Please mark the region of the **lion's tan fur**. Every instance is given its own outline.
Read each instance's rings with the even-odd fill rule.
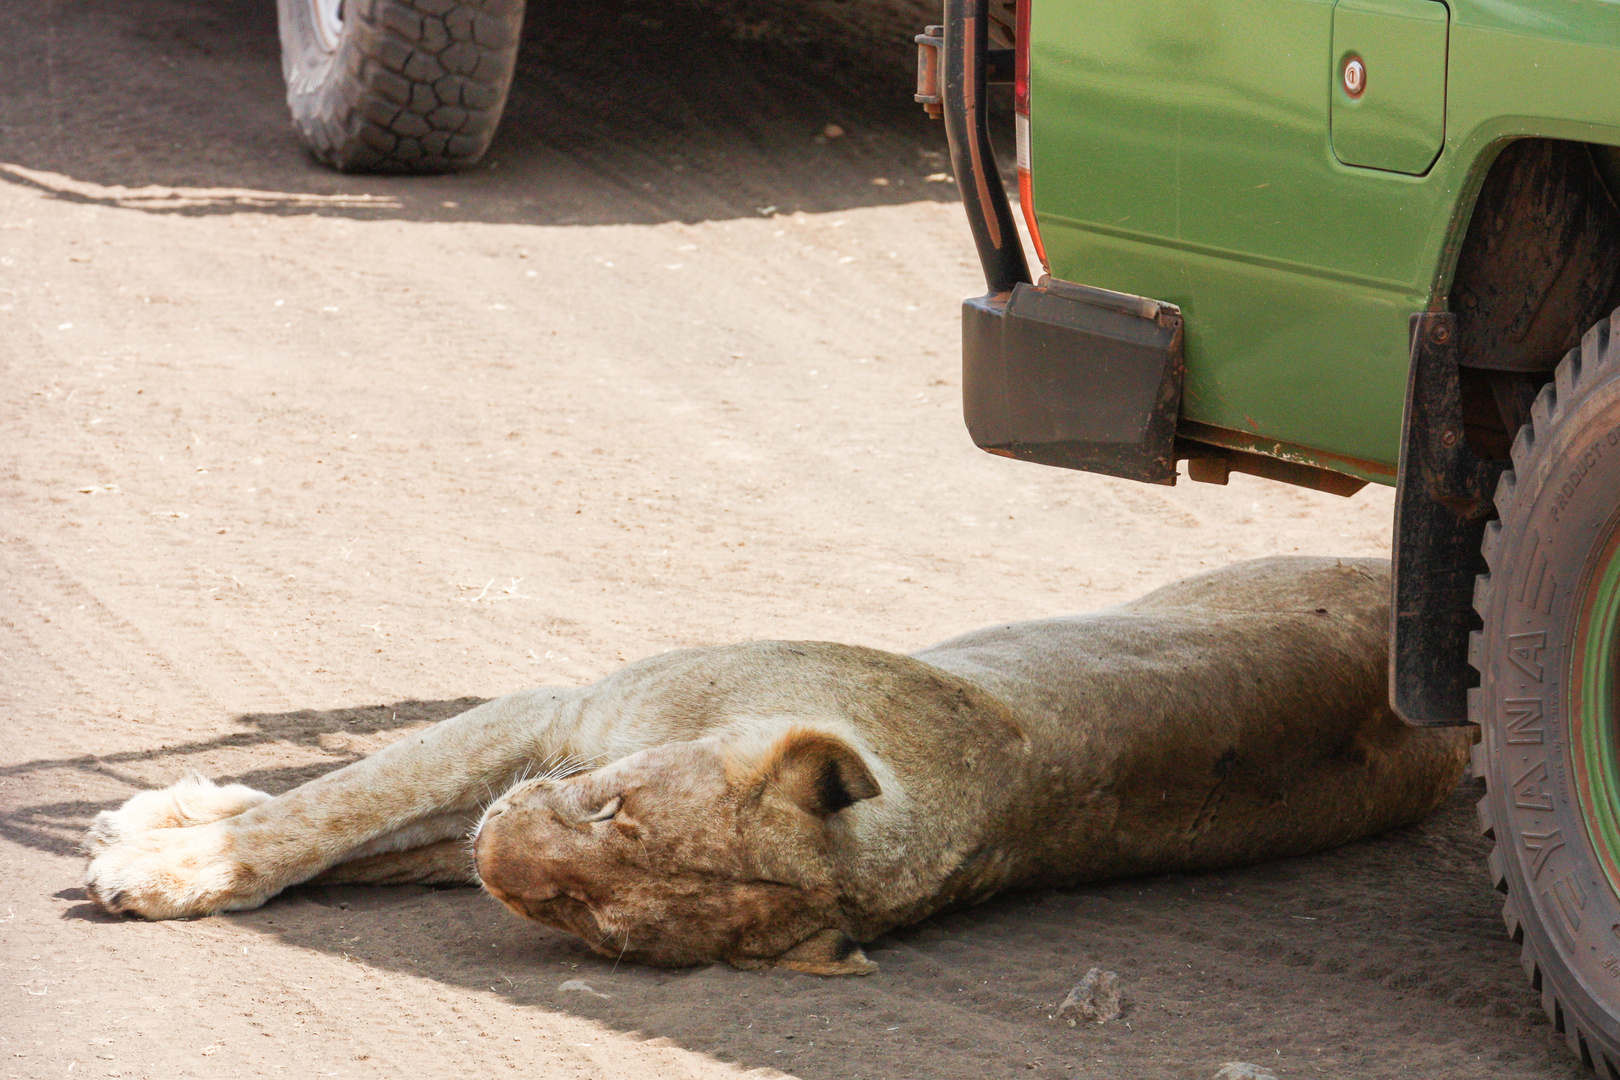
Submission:
[[[1127,874],[1206,869],[1319,849],[1421,817],[1452,790],[1467,756],[1465,733],[1407,729],[1385,705],[1388,566],[1378,561],[1271,559],[1205,574],[1101,613],[984,628],[907,656],[824,642],[759,642],[669,653],[633,664],[587,688],[532,690],[488,703],[261,805],[231,793],[242,811],[166,829],[137,821],[137,799],[98,820],[88,839],[90,889],[107,908],[158,918],[254,906],[298,881],[442,881],[473,876],[467,855],[451,839],[476,825],[476,864],[486,889],[517,913],[578,934],[601,953],[668,965],[723,960],[745,967],[776,963],[827,974],[871,970],[853,943],[1009,887],[1072,884]]]

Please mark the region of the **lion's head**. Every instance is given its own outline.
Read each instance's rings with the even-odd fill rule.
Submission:
[[[520,782],[489,808],[474,835],[478,872],[487,891],[522,917],[577,934],[600,954],[669,967],[723,960],[739,967],[783,966],[821,974],[861,974],[875,969],[845,932],[833,853],[848,836],[847,807],[881,793],[860,755],[838,737],[796,728],[767,742],[710,737],[647,749],[603,767],[562,779]]]

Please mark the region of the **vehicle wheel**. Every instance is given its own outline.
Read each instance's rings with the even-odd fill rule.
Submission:
[[[1575,1054],[1606,1077],[1620,1078],[1620,316],[1620,314],[1593,327],[1559,365],[1554,380],[1543,388],[1512,448],[1512,468],[1503,474],[1495,498],[1500,520],[1488,524],[1483,547],[1489,570],[1476,584],[1475,606],[1484,623],[1470,643],[1470,658],[1482,683],[1470,696],[1470,717],[1482,727],[1474,767],[1488,785],[1479,807],[1482,823],[1495,842],[1489,862],[1494,883],[1507,896],[1503,912],[1509,934],[1523,945],[1523,964],[1550,1017]]]
[[[342,171],[441,172],[472,166],[484,155],[495,132],[512,79],[520,39],[524,0],[278,0],[283,69],[293,123],[317,159]]]

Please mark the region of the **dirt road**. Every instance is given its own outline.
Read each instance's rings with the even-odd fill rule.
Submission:
[[[0,1077],[507,1076],[640,1078],[784,1073],[816,1080],[1022,1076],[1207,1079],[1234,1060],[1286,1077],[1581,1077],[1546,1021],[1502,932],[1466,790],[1426,825],[1322,855],[1238,872],[1010,897],[879,941],[867,980],[615,966],[467,891],[302,889],[252,913],[159,925],[103,918],[84,898],[75,841],[92,814],[191,768],[279,792],[483,698],[542,682],[579,683],[659,649],[753,637],[831,638],[907,650],[976,625],[1102,606],[1202,568],[1265,553],[1386,554],[1392,498],[1378,489],[1345,501],[1235,476],[1231,487],[1151,488],[994,459],[971,448],[959,419],[957,303],[982,288],[932,128],[909,105],[907,37],[928,9],[899,0],[533,4],[519,86],[488,166],[463,177],[394,180],[332,176],[301,157],[281,108],[272,4],[268,0],[0,3],[0,513]],[[1050,1014],[1090,965],[1120,972],[1129,1011],[1114,1024],[1072,1027]]]

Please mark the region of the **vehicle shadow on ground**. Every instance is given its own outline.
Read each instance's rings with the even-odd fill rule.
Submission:
[[[1076,889],[1019,892],[888,935],[868,948],[881,972],[866,979],[827,979],[781,971],[750,973],[719,965],[670,972],[594,955],[579,939],[516,919],[474,889],[307,887],[291,889],[262,908],[205,920],[357,962],[502,997],[519,1006],[574,1015],[644,1039],[662,1038],[724,1062],[777,1069],[814,1080],[894,1074],[888,1063],[855,1060],[878,1032],[939,1065],[931,1077],[1072,1076],[1103,1058],[1140,1064],[1139,1075],[1181,1075],[1176,1064],[1258,1051],[1297,1058],[1308,1050],[1285,1039],[1332,1043],[1322,1064],[1376,1066],[1389,1014],[1431,1031],[1444,1054],[1486,1059],[1509,1075],[1581,1076],[1552,1033],[1501,929],[1498,898],[1484,882],[1485,843],[1472,820],[1479,787],[1469,780],[1440,811],[1416,825],[1321,854],[1217,873],[1129,880]],[[103,757],[33,762],[0,770],[0,778],[44,789],[51,769],[77,769],[126,784],[125,765],[161,761],[173,771],[213,749],[278,742],[329,749],[334,737],[383,732],[461,712],[478,699],[241,716],[245,731],[198,742]],[[64,845],[108,802],[42,802],[7,817],[4,835],[15,842],[65,855]],[[1074,1027],[1053,1014],[1067,990],[1094,964],[1120,973],[1127,1010],[1119,1023]],[[277,793],[354,759],[349,753],[331,761],[222,776]],[[63,919],[110,920],[77,889],[65,889]],[[1411,1002],[1405,1007],[1358,1008],[1372,998]],[[795,1017],[787,1026],[753,1022],[759,1015]]]
[[[619,0],[587,5],[531,0],[517,77],[496,142],[482,165],[461,175],[425,177],[341,176],[311,162],[291,131],[283,99],[273,4],[263,0],[87,0],[39,11],[22,4],[0,13],[0,164],[0,179],[46,191],[61,199],[162,213],[312,213],[388,219],[580,225],[710,220],[799,211],[816,212],[956,197],[945,163],[943,130],[913,103],[913,34],[938,17],[935,0]]]

